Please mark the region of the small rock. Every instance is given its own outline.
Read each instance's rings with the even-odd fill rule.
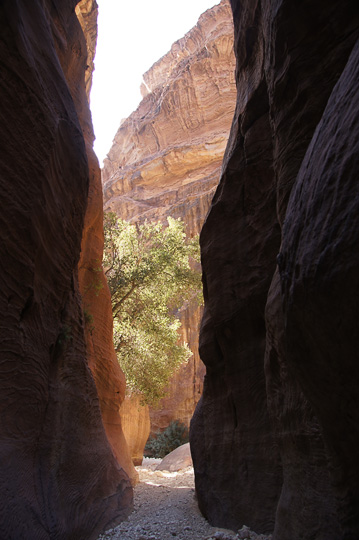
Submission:
[[[249,527],[244,525],[238,532],[238,539],[243,540],[250,539],[251,537],[250,532],[251,534]]]

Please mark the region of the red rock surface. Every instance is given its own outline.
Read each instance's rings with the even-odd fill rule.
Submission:
[[[134,395],[130,397],[126,397],[121,407],[121,421],[126,441],[127,441],[130,453],[133,463],[137,466],[142,464],[144,448],[150,433],[150,422],[149,409],[148,405],[142,405],[139,396]]]
[[[90,98],[90,93],[92,85],[92,80],[94,69],[95,69],[94,62],[97,40],[97,28],[98,6],[96,0],[80,0],[76,7],[76,14],[84,34],[86,40],[87,54],[87,62],[85,74],[85,84],[88,101]]]
[[[104,166],[103,175],[105,210],[113,210],[124,219],[141,220],[165,220],[168,215],[182,218],[186,225],[187,233],[191,236],[199,232],[209,207],[210,202],[219,179],[223,155],[234,111],[236,91],[234,82],[233,23],[229,2],[225,0],[218,5],[205,12],[200,18],[197,25],[173,45],[169,53],[156,62],[144,76],[143,100],[136,111],[121,124]],[[188,364],[179,370],[170,384],[169,397],[161,401],[159,407],[150,411],[152,432],[164,429],[173,420],[179,420],[188,425],[196,404],[201,394],[204,368],[198,354],[198,331],[202,312],[200,308],[192,306],[181,313],[183,338],[188,342],[193,355]],[[136,455],[144,450],[136,449]]]
[[[100,169],[97,158],[93,150],[94,135],[88,107],[83,107],[81,102],[76,103],[85,138],[89,170],[89,193],[83,233],[79,266],[79,281],[85,325],[86,346],[88,362],[94,377],[99,397],[102,418],[108,439],[117,460],[129,476],[134,485],[139,478],[134,468],[121,425],[120,408],[125,392],[125,378],[117,360],[113,345],[112,334],[113,322],[110,292],[102,268],[103,244],[103,200]],[[90,69],[93,64],[97,31],[97,3],[93,0],[83,0],[77,6],[76,11],[85,34],[89,61],[85,76],[86,91],[88,99],[92,81]]]
[[[357,391],[359,375],[357,317],[358,243],[358,95],[358,50],[354,46],[359,34],[358,3],[349,1],[326,3],[319,0],[297,3],[289,1],[233,1],[237,66],[237,108],[224,160],[222,177],[201,235],[205,304],[200,340],[200,352],[207,369],[203,395],[191,424],[191,445],[199,506],[212,524],[236,528],[246,524],[259,533],[274,531],[273,540],[308,539],[342,540],[359,537],[358,471],[356,450],[359,433]]]
[[[34,0],[30,2],[4,0],[0,6],[1,35],[0,46],[1,69],[0,84],[0,175],[2,206],[0,217],[0,259],[1,269],[0,292],[0,451],[1,461],[0,484],[0,537],[6,539],[44,540],[49,538],[91,540],[110,522],[125,517],[131,507],[132,491],[128,477],[118,465],[108,444],[101,419],[98,395],[86,358],[85,338],[77,272],[89,184],[89,170],[83,131],[89,148],[91,127],[85,88],[86,43],[74,10],[76,2],[68,0],[56,2]],[[91,176],[98,165],[90,161]]]
[[[198,342],[200,321],[203,309],[193,305],[182,310],[180,314],[181,326],[180,331],[184,342],[188,343],[192,354],[188,362],[179,368],[175,373],[170,382],[168,390],[168,395],[159,402],[158,406],[154,407],[150,407],[149,412],[151,423],[151,433],[154,434],[165,429],[173,420],[178,420],[188,427],[196,405],[200,399],[203,387],[203,380],[205,373],[205,367],[199,356],[198,349]]]

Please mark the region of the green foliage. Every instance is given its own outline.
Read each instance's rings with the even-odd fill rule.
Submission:
[[[165,395],[164,389],[175,369],[189,358],[191,353],[186,344],[179,342],[178,330],[180,323],[176,314],[186,301],[201,297],[201,276],[199,268],[199,248],[198,237],[187,240],[182,221],[168,218],[168,227],[164,227],[161,223],[132,224],[117,218],[114,213],[105,214],[104,230],[105,234],[104,267],[111,293],[114,322],[114,343],[121,366],[125,373],[128,387],[133,392],[141,394],[144,402],[154,404]]]
[[[145,455],[157,458],[162,458],[164,457],[178,447],[188,442],[189,440],[189,433],[187,427],[182,423],[178,421],[172,421],[168,427],[163,432],[155,434],[157,435],[150,438],[147,442],[145,448]]]

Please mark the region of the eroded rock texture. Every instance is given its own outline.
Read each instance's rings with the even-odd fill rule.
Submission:
[[[129,449],[132,460],[134,465],[141,465],[143,458],[144,448],[150,433],[150,418],[148,405],[142,404],[139,396],[135,395],[131,396],[127,396],[122,404],[120,412],[121,416],[121,422],[123,430]]]
[[[75,12],[76,1],[5,1],[0,4],[1,39],[0,44],[1,71],[0,76],[0,175],[2,203],[0,217],[0,374],[0,451],[1,461],[0,484],[0,537],[6,539],[35,539],[87,540],[96,537],[98,532],[112,521],[123,518],[131,507],[132,491],[128,477],[118,465],[108,444],[102,422],[97,392],[86,358],[83,317],[77,272],[90,178],[97,164],[87,159],[92,133],[85,88],[86,42]]]
[[[224,160],[222,177],[201,235],[205,301],[200,340],[200,354],[207,367],[203,396],[192,421],[191,442],[199,505],[212,523],[236,528],[245,524],[258,532],[273,531],[275,540],[294,538],[331,540],[359,538],[358,472],[356,449],[359,435],[358,402],[358,235],[359,101],[358,44],[359,15],[357,2],[352,2],[233,1],[237,66],[237,107]]]
[[[233,40],[233,26],[229,3],[224,1],[202,15],[198,23],[185,37],[173,44],[170,52],[159,60],[144,76],[146,95],[135,112],[121,124],[107,158],[104,163],[103,177],[105,209],[114,211],[124,219],[134,219],[164,220],[167,215],[184,219],[189,230],[193,235],[200,230],[216,185],[233,114],[235,99]]]
[[[234,81],[233,24],[229,2],[225,0],[218,5],[205,12],[200,18],[197,25],[173,45],[169,53],[156,62],[144,76],[143,99],[137,110],[121,124],[104,165],[103,175],[105,210],[115,211],[121,218],[137,221],[146,219],[165,221],[167,216],[179,217],[185,222],[187,233],[191,236],[198,233],[203,223],[219,179],[223,155],[234,111],[236,90]],[[176,418],[188,425],[196,404],[201,396],[204,367],[198,355],[198,333],[201,311],[198,307],[191,306],[181,312],[182,332],[193,353],[189,363],[178,371],[171,382],[168,398],[162,400],[158,408],[150,411],[152,432],[163,429]],[[138,403],[134,402],[134,414],[138,415]],[[138,460],[140,449],[136,449],[134,457]],[[127,435],[131,437],[131,430],[126,429]],[[134,448],[135,441],[131,440],[130,445]]]
[[[97,28],[98,6],[96,0],[80,0],[76,7],[76,14],[85,36],[87,49],[87,62],[85,76],[85,84],[88,101],[90,98],[90,93],[92,85],[92,81],[93,73],[95,68],[94,61],[96,51],[97,37]]]
[[[89,108],[83,105],[84,96],[82,92],[79,100],[75,102],[84,135],[89,168],[89,189],[79,264],[79,282],[84,316],[86,345],[88,363],[93,374],[98,392],[103,423],[114,454],[117,460],[129,476],[133,484],[137,482],[138,476],[134,468],[121,425],[120,408],[125,396],[125,378],[117,360],[113,345],[112,334],[113,320],[110,293],[102,268],[103,244],[103,200],[100,167],[93,149],[94,136]],[[97,5],[95,0],[82,0],[75,9],[86,38],[88,58],[85,76],[86,93],[88,100],[92,82],[93,60],[95,52],[97,33]],[[78,94],[72,89],[75,101]]]

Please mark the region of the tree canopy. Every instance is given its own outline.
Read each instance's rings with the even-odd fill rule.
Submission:
[[[183,221],[168,217],[168,227],[158,223],[131,224],[118,218],[112,213],[106,213],[104,227],[105,234],[104,267],[111,293],[114,322],[114,343],[120,364],[125,373],[129,390],[141,394],[144,402],[154,404],[164,396],[166,386],[172,374],[179,365],[187,361],[191,354],[187,344],[180,343],[178,330],[181,323],[176,315],[183,304],[195,298],[201,302],[201,273],[199,269],[199,249],[198,236],[189,240],[185,235]]]

